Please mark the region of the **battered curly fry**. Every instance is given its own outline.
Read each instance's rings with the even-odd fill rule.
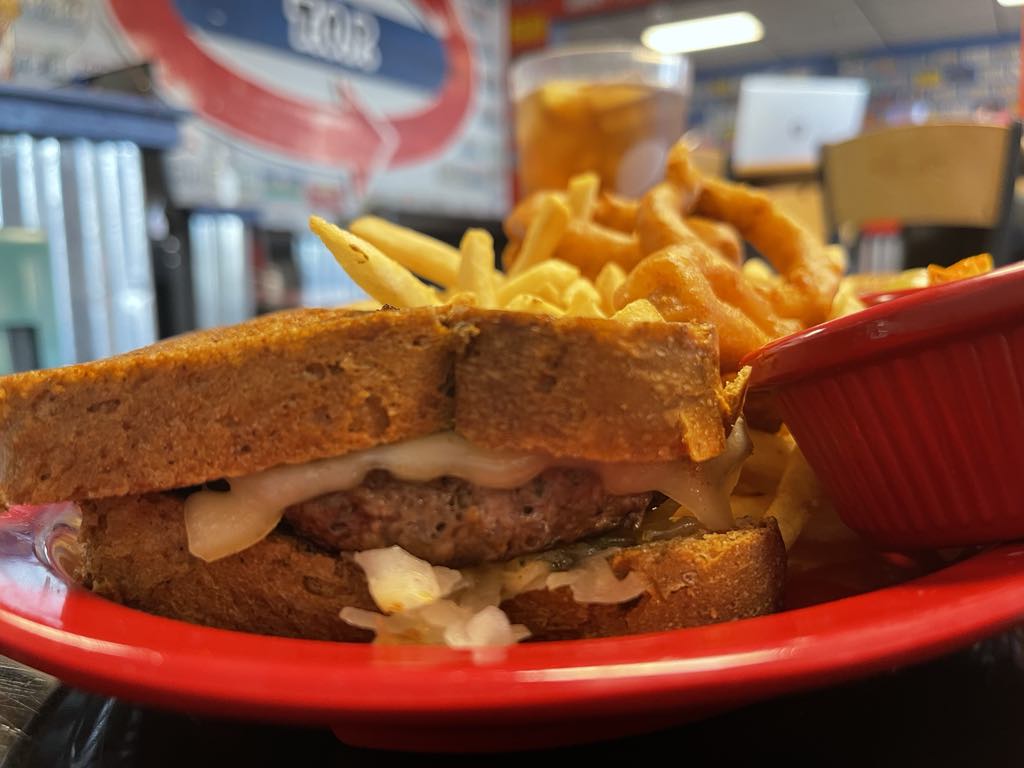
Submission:
[[[626,281],[616,292],[615,307],[621,308],[639,299],[647,299],[668,321],[695,322],[709,322],[717,327],[722,371],[737,371],[743,357],[771,340],[771,336],[762,329],[742,311],[716,295],[711,282],[702,271],[691,247],[685,246],[672,246],[643,260],[629,275]]]
[[[701,243],[731,264],[739,265],[742,260],[743,247],[741,238],[733,226],[698,216],[683,216],[687,211],[683,208],[688,196],[672,183],[662,182],[647,192],[640,201],[636,218],[635,226],[641,251],[644,255],[656,252],[669,245]]]
[[[732,263],[738,265],[742,262],[743,250],[743,244],[742,239],[736,229],[730,225],[700,216],[689,216],[684,219],[686,224],[706,245]]]
[[[697,203],[701,195],[704,183],[700,173],[692,162],[690,151],[684,140],[680,140],[670,149],[666,162],[665,180],[677,188],[681,194],[681,204],[688,211],[692,210]]]
[[[740,268],[717,255],[701,243],[691,245],[685,253],[687,259],[699,268],[711,285],[717,297],[740,310],[762,330],[772,338],[777,338],[801,330],[801,323],[790,318],[778,317],[768,296],[755,285],[746,279]],[[677,253],[684,253],[681,249],[677,249]]]
[[[697,267],[707,279],[718,298],[743,312],[765,333],[774,339],[800,329],[795,321],[779,318],[768,296],[747,281],[735,262],[727,260],[717,252],[712,250],[684,222],[678,209],[683,196],[673,184],[665,182],[655,186],[642,198],[637,219],[637,230],[641,251],[646,254],[656,253],[670,246],[676,246],[675,252],[682,255]]]
[[[593,214],[594,221],[604,226],[630,235],[635,230],[639,201],[607,192],[600,192]]]
[[[509,241],[502,261],[515,273],[525,266],[515,262],[527,233],[550,208],[571,210],[545,258],[559,259],[578,268],[582,277],[595,282],[596,295],[579,293],[577,310],[609,313],[640,300],[648,300],[669,320],[709,321],[718,325],[723,370],[734,370],[743,356],[769,341],[826,318],[843,269],[842,260],[830,258],[829,251],[762,193],[737,184],[703,176],[692,161],[688,147],[680,141],[669,151],[664,181],[652,188],[638,202],[598,190],[593,177],[576,176],[566,192],[541,192],[521,202],[504,222]],[[772,266],[756,259],[741,267],[745,239],[758,249]]]
[[[781,279],[764,260],[756,257],[752,257],[744,261],[741,268],[746,278],[753,283],[762,285],[769,290],[773,290],[777,284]]]
[[[684,206],[688,195],[695,195],[694,209],[696,213],[731,225],[771,263],[783,279],[773,291],[772,302],[777,312],[784,316],[801,320],[805,325],[812,325],[826,318],[841,275],[842,267],[830,259],[813,236],[775,205],[765,194],[744,185],[715,178],[703,178],[693,163],[685,143],[680,140],[670,151],[666,167],[666,180],[679,190]]]
[[[642,256],[636,237],[600,225],[595,222],[573,220],[569,224],[553,254],[555,258],[561,259],[577,266],[585,277],[594,280],[605,264],[613,261],[627,271],[633,268],[640,260]]]
[[[801,320],[806,325],[816,324],[827,317],[841,274],[841,268],[824,253],[823,246],[794,220],[782,211],[763,193],[745,186],[718,179],[706,179],[696,207],[698,213],[732,224],[773,266],[783,278],[773,296],[773,302],[779,314]]]
[[[641,252],[647,256],[669,246],[679,244],[684,245],[703,244],[703,240],[683,221],[685,194],[674,184],[663,182],[650,189],[641,200],[636,219],[636,230]]]

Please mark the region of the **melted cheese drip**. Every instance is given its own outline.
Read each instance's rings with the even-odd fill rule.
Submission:
[[[729,504],[730,478],[735,482],[736,469],[750,452],[750,440],[739,421],[732,431],[724,453],[700,465],[684,460],[655,463],[601,463],[558,459],[538,454],[493,451],[476,447],[454,433],[447,432],[301,465],[285,465],[243,477],[230,479],[230,492],[201,491],[189,496],[185,503],[185,520],[190,552],[208,563],[245,550],[262,540],[279,524],[286,507],[333,492],[349,490],[359,485],[371,470],[385,470],[400,480],[424,482],[443,476],[455,476],[482,487],[508,489],[520,487],[545,470],[555,466],[585,467],[598,472],[607,491],[619,495],[659,490],[691,512],[710,530],[721,531],[732,527],[733,520]]]

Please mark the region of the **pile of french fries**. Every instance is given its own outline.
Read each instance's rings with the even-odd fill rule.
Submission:
[[[493,238],[483,229],[467,229],[458,249],[425,235],[373,216],[358,217],[346,231],[318,217],[311,217],[310,225],[349,275],[377,302],[398,307],[431,306],[452,303],[467,303],[479,307],[559,316],[608,317],[627,322],[664,320],[649,300],[639,299],[615,311],[614,294],[626,279],[626,272],[616,262],[607,262],[593,281],[582,275],[579,268],[553,256],[554,250],[572,219],[588,219],[600,190],[597,175],[588,173],[575,177],[569,185],[567,203],[554,196],[547,198],[530,224],[514,265],[505,273],[497,269]],[[417,275],[437,286],[426,285]]]
[[[927,267],[915,268],[893,273],[866,273],[847,275],[841,282],[833,301],[829,319],[851,314],[866,308],[861,296],[873,293],[882,293],[927,287],[957,281],[984,274],[993,270],[994,263],[991,254],[984,253],[965,258],[948,267],[932,264]]]
[[[743,465],[738,482],[731,496],[731,504],[734,517],[758,522],[768,518],[775,518],[788,550],[795,543],[808,520],[828,503],[816,476],[788,431],[783,428],[774,433],[750,429],[749,433],[753,443],[753,452]]]

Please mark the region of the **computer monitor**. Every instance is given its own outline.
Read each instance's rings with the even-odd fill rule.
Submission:
[[[738,176],[780,173],[817,168],[820,146],[854,137],[861,131],[869,95],[867,81],[856,78],[761,75],[749,75],[741,81],[732,155],[732,172]]]

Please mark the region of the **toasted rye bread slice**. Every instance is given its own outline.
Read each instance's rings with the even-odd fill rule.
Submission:
[[[340,609],[349,606],[374,610],[363,573],[349,555],[334,556],[313,548],[294,536],[279,532],[238,555],[209,564],[192,557],[187,550],[181,499],[170,493],[83,502],[82,538],[84,554],[80,578],[97,593],[132,607],[168,617],[221,628],[310,639],[365,642],[371,635],[340,620]],[[613,569],[621,576],[636,569],[652,584],[648,593],[621,605],[576,604],[568,588],[527,592],[503,604],[511,619],[530,628],[536,640],[607,636],[693,626],[766,614],[780,608],[786,564],[785,550],[776,526],[772,525],[648,544],[622,550],[610,557]]]
[[[243,475],[284,463],[298,463],[452,428],[451,376],[455,339],[432,309],[366,313],[307,309],[264,316],[236,326],[187,334],[108,360],[0,378],[0,503],[30,503],[122,495],[192,485],[219,477]]]
[[[608,461],[647,461],[689,456],[697,461],[720,453],[725,441],[716,342],[710,327],[673,323],[624,324],[613,321],[446,308],[359,313],[334,310],[300,310],[270,315],[230,328],[198,332],[104,361],[0,378],[0,503],[30,503],[116,496],[175,488],[345,453],[453,428],[483,446],[537,450],[557,455]]]
[[[601,461],[658,461],[687,457],[698,462],[719,454],[725,446],[716,335],[713,326],[701,324],[647,323],[624,324],[615,320],[571,317],[561,318],[482,310],[454,311],[453,323],[468,328],[466,348],[456,357],[456,429],[474,444],[497,449],[508,448]]]

